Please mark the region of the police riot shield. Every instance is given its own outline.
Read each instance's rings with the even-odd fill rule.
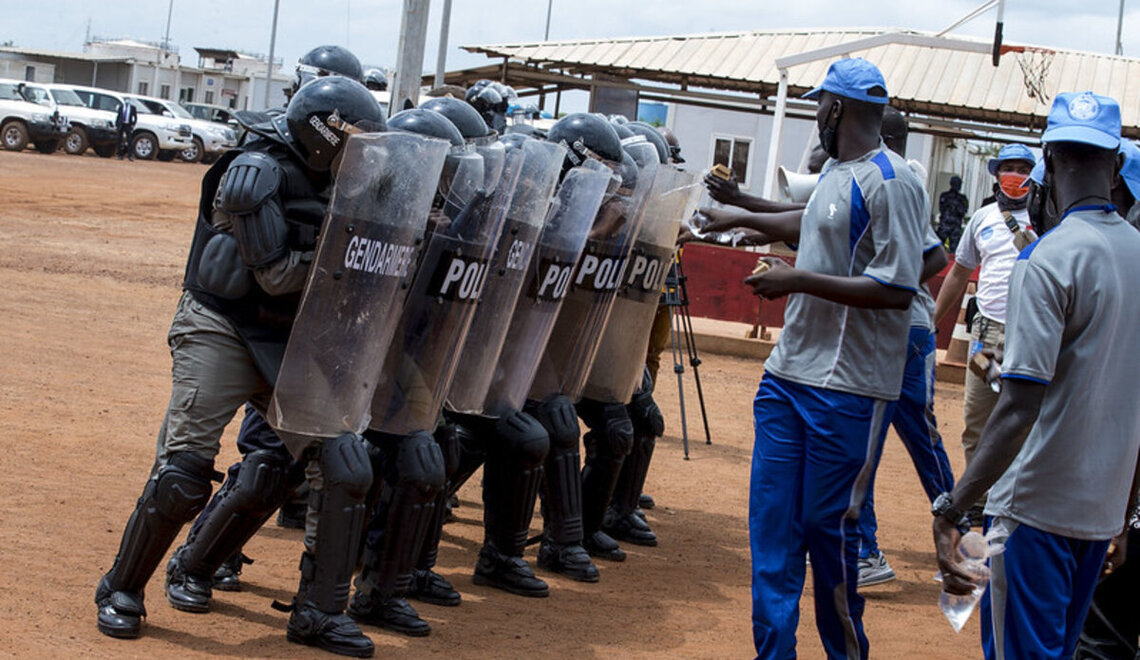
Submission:
[[[592,223],[612,178],[610,170],[604,167],[574,167],[566,173],[551,204],[536,248],[533,252],[490,386],[482,408],[487,415],[499,416],[522,408],[552,329],[570,285],[570,278],[583,249]]]
[[[641,380],[651,329],[667,274],[672,263],[680,222],[695,210],[702,190],[695,174],[684,172],[670,165],[660,165],[646,204],[641,229],[632,249],[624,276],[600,342],[594,362],[583,392],[584,397],[603,402],[628,403]]]
[[[592,226],[586,246],[571,279],[569,291],[547,345],[529,395],[531,399],[540,400],[552,393],[559,392],[574,401],[578,401],[593,362],[604,327],[624,274],[630,250],[639,230],[646,199],[657,169],[656,154],[651,158],[638,163],[636,181],[632,188],[624,187],[602,204]]]
[[[505,169],[492,195],[481,189],[456,218],[439,222],[429,238],[405,304],[399,327],[387,353],[372,403],[371,429],[394,435],[407,435],[416,431],[432,431],[435,427],[468,330],[486,281],[491,255],[501,231],[521,169],[521,161],[509,170]]]
[[[289,339],[267,415],[269,423],[282,434],[291,452],[298,457],[311,441],[301,436],[319,438],[364,431],[380,365],[396,327],[405,283],[424,229],[448,146],[446,142],[408,133],[353,135],[346,144],[316,252]]]
[[[507,151],[507,171],[521,163],[522,173],[516,186],[505,224],[494,253],[480,300],[445,405],[449,410],[470,414],[481,414],[512,316],[558,180],[566,150],[563,146],[527,138],[520,148]]]

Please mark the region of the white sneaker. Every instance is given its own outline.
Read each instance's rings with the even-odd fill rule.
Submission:
[[[877,585],[894,580],[896,576],[883,554],[880,552],[858,560],[858,576],[857,587],[863,587]]]

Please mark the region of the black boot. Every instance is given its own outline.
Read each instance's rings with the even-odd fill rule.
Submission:
[[[371,625],[414,637],[421,637],[429,635],[431,631],[430,625],[420,617],[414,608],[402,597],[394,595],[386,596],[370,592],[365,592],[358,589],[347,610],[348,615],[360,623]]]
[[[598,582],[600,575],[598,570],[591,560],[586,550],[580,544],[566,545],[559,545],[555,543],[548,537],[544,537],[540,545],[536,563],[542,569],[565,575],[573,580],[591,583]]]
[[[238,554],[225,561],[215,572],[213,578],[213,588],[222,591],[227,591],[234,592],[241,591],[241,586],[240,577],[243,565],[254,563],[254,560],[239,552]]]
[[[95,600],[98,607],[97,625],[99,632],[112,637],[130,639],[138,638],[141,633],[141,620],[147,616],[141,592],[114,591],[110,588],[105,576],[97,586]]]
[[[623,515],[618,514],[612,506],[606,513],[602,528],[606,534],[617,540],[626,541],[638,545],[650,547],[655,547],[659,544],[657,538],[642,517],[638,516],[636,512]]]
[[[626,554],[615,540],[604,532],[600,530],[585,538],[583,545],[590,556],[605,559],[612,561],[620,562],[626,560]]]
[[[524,559],[520,556],[507,555],[498,551],[492,544],[485,543],[481,550],[475,569],[473,580],[476,585],[496,587],[517,595],[529,597],[547,597],[549,593],[549,586],[535,575]]]
[[[213,575],[202,576],[191,574],[185,571],[180,561],[180,555],[185,547],[185,545],[173,554],[168,564],[165,585],[165,592],[169,604],[176,610],[194,613],[205,613],[209,611],[212,595]]]
[[[352,657],[368,658],[374,656],[374,646],[372,642],[349,616],[343,613],[326,613],[309,604],[297,604],[292,611],[287,628],[287,639],[291,642],[315,647],[337,654]]]
[[[416,569],[413,574],[413,583],[409,596],[423,602],[441,606],[458,606],[461,602],[461,595],[448,580],[432,570],[428,569]]]
[[[655,501],[651,495],[643,493],[639,495],[638,502],[638,509],[651,510],[655,508]],[[641,514],[643,518],[645,514]]]

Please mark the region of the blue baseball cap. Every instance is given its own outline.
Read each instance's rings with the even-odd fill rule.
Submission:
[[[1057,95],[1050,111],[1046,128],[1042,136],[1042,143],[1063,142],[1079,142],[1106,149],[1118,149],[1121,139],[1121,116],[1118,102],[1110,97],[1098,95],[1091,92],[1069,92]]]
[[[1043,184],[1043,179],[1045,172],[1045,159],[1043,158],[1035,164],[1029,176],[1029,179],[1039,185]]]
[[[876,65],[862,58],[846,58],[835,61],[830,65],[822,85],[806,93],[802,98],[815,99],[823,91],[859,101],[885,105],[889,102],[885,80]]]
[[[1132,141],[1122,138],[1119,149],[1124,156],[1124,162],[1120,174],[1130,192],[1134,199],[1140,200],[1140,147],[1137,147]]]
[[[1036,165],[1036,159],[1030,149],[1024,145],[1014,143],[1002,147],[997,156],[988,161],[988,170],[990,174],[996,176],[997,170],[1001,163],[1014,160],[1023,161],[1027,161],[1032,166]]]

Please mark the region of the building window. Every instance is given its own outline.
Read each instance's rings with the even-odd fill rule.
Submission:
[[[179,99],[179,103],[191,103],[194,101],[195,87],[185,87],[180,90]]]
[[[148,83],[144,81],[139,81],[137,87],[137,93],[142,96],[148,95],[149,87]]]
[[[204,103],[209,104],[214,104],[214,93],[211,89],[204,92]]]
[[[170,99],[170,84],[162,84],[160,87],[160,97],[163,99]]]
[[[35,66],[25,66],[25,81],[34,82],[35,78]]]
[[[748,188],[750,183],[750,155],[752,139],[739,137],[714,135],[713,154],[713,165],[720,164],[730,168],[742,187]]]

